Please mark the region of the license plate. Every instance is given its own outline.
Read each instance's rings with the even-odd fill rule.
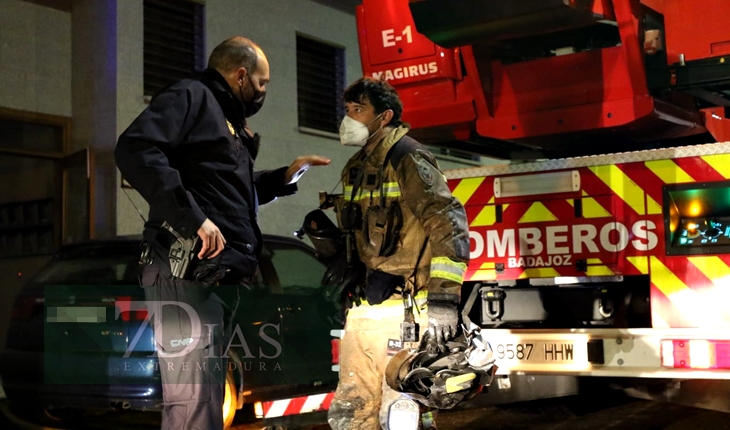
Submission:
[[[530,365],[565,365],[588,364],[586,342],[578,342],[571,340],[535,340],[514,338],[516,339],[500,339],[490,340],[498,366],[504,370],[523,367],[533,367]]]

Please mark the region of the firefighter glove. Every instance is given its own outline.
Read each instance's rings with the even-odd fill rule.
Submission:
[[[458,313],[457,304],[451,301],[439,300],[431,300],[428,304],[428,311],[427,309],[430,337],[435,343],[439,350],[445,351],[446,347],[445,343],[456,335],[458,324]]]

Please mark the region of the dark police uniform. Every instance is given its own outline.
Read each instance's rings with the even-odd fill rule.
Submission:
[[[257,206],[296,192],[296,184],[285,185],[286,167],[270,171],[253,172],[253,165],[259,147],[258,137],[247,128],[245,107],[234,95],[225,79],[215,69],[207,69],[199,80],[183,80],[162,91],[120,137],[115,152],[115,158],[122,175],[150,203],[149,220],[145,225],[144,238],[150,249],[151,264],[144,267],[141,278],[153,321],[162,377],[164,404],[162,429],[222,429],[222,407],[227,359],[223,355],[231,335],[239,288],[248,284],[255,273],[263,238],[257,223]],[[188,239],[195,234],[206,218],[210,219],[220,230],[227,243],[224,250],[217,258],[201,262],[189,280],[171,277],[168,251],[176,237],[160,226],[166,221],[180,236]],[[234,290],[232,306],[227,306],[220,297],[229,295]]]

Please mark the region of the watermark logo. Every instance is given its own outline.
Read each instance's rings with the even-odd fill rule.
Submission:
[[[147,311],[146,316],[136,331],[124,353],[123,358],[129,358],[157,314],[160,321],[155,324],[155,337],[157,345],[167,345],[160,339],[165,339],[168,326],[173,330],[180,331],[181,321],[188,336],[183,338],[174,338],[169,341],[170,349],[158,348],[149,357],[163,357],[170,358],[183,357],[200,347],[217,344],[226,328],[218,328],[218,324],[203,323],[199,313],[190,305],[182,302],[172,301],[132,301],[125,303],[125,311]],[[280,324],[267,323],[260,326],[258,332],[258,338],[272,348],[272,351],[265,351],[260,344],[256,356],[252,351],[246,338],[239,324],[235,324],[221,356],[227,356],[231,347],[238,347],[244,352],[240,359],[253,359],[257,358],[276,359],[282,354],[282,346],[280,342],[266,331],[274,331],[277,336],[281,335]],[[166,320],[161,318],[163,306],[177,306],[188,317],[183,319],[181,314],[177,313],[178,318]],[[215,354],[215,348],[208,348],[208,358],[217,358]],[[115,319],[120,319],[122,309],[116,306]],[[205,342],[204,346],[199,344]]]

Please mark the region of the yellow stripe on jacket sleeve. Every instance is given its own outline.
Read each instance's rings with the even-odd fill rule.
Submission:
[[[430,276],[433,278],[439,278],[449,280],[460,284],[463,283],[467,265],[464,263],[454,261],[447,257],[436,257],[431,259]]]

